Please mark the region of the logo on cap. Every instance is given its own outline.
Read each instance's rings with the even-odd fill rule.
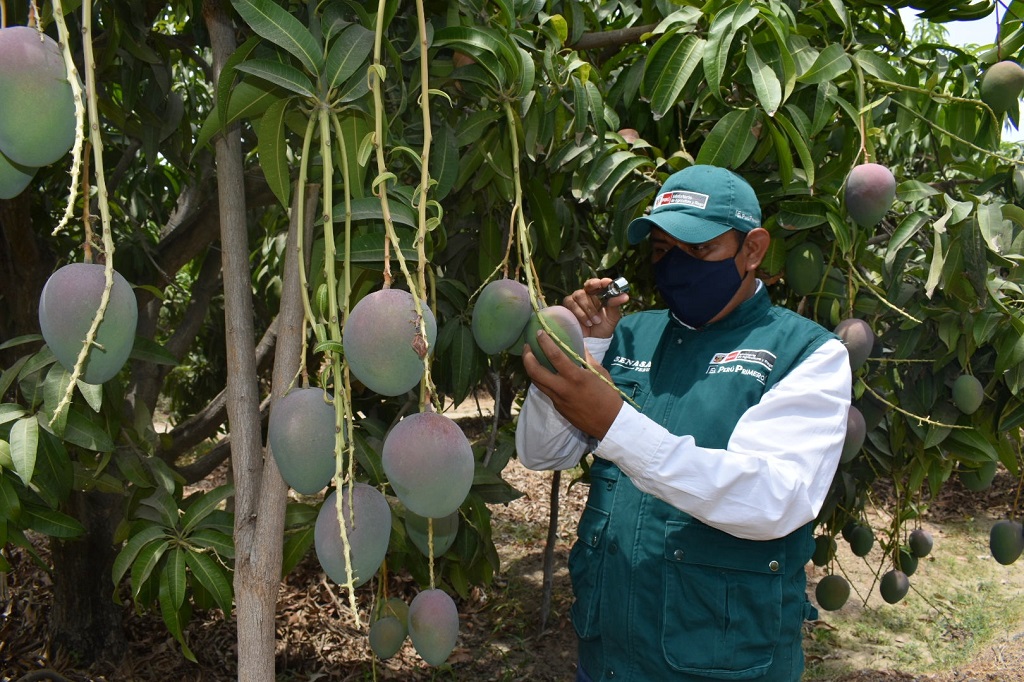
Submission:
[[[679,190],[660,193],[654,203],[652,210],[671,205],[682,205],[689,206],[700,209],[706,209],[710,197],[706,194],[691,191]]]

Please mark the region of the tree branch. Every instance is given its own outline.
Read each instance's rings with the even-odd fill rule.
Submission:
[[[602,49],[622,46],[626,44],[639,42],[641,37],[655,29],[658,24],[648,24],[646,25],[630,27],[608,31],[585,33],[574,43],[568,46],[573,49],[580,50]]]

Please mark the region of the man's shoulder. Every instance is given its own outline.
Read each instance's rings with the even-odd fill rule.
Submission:
[[[776,320],[778,324],[816,336],[819,335],[830,337],[838,338],[833,332],[812,319],[808,318],[793,310],[777,305],[773,305],[770,310],[772,317]]]

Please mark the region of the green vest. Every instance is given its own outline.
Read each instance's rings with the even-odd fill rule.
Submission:
[[[709,526],[653,496],[639,491],[617,466],[596,456],[590,472],[590,492],[568,563],[576,599],[571,610],[583,669],[594,680],[649,682],[758,679],[763,681],[794,682],[803,674],[802,622],[817,615],[807,599],[804,567],[813,552],[812,523],[776,541],[755,541],[738,538]],[[678,324],[664,311],[634,313],[620,321],[603,362],[617,385],[636,402],[642,412],[677,435],[692,435],[700,447],[725,449],[738,419],[771,387],[834,334],[789,310],[772,306],[764,287],[726,318],[698,331]]]

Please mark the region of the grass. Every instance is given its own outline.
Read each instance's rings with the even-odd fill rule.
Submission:
[[[905,599],[894,605],[886,604],[879,595],[873,577],[882,558],[870,554],[866,562],[849,555],[840,554],[840,563],[856,589],[847,605],[835,612],[821,612],[821,618],[804,641],[809,663],[803,680],[810,682],[826,682],[858,670],[892,670],[913,674],[932,674],[952,670],[972,662],[996,637],[1024,629],[1024,573],[1019,565],[1001,566],[990,557],[987,545],[988,521],[966,521],[942,524],[934,552],[922,562],[911,580],[912,590]]]

